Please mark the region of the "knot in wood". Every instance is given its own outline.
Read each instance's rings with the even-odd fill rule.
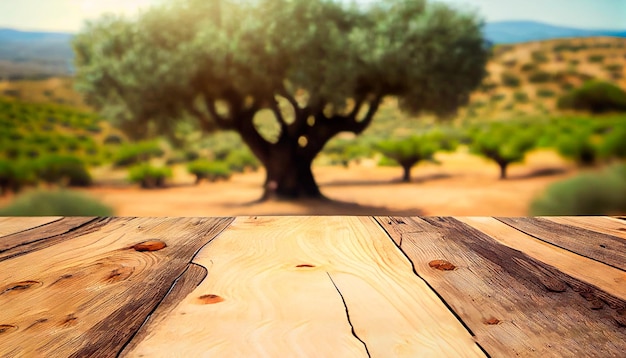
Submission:
[[[213,304],[221,302],[225,301],[224,300],[223,298],[217,295],[213,294],[207,294],[199,297],[200,302],[204,304]]]
[[[151,251],[158,251],[166,247],[167,247],[166,243],[162,241],[158,240],[149,240],[133,245],[133,249],[140,252]]]
[[[429,262],[429,266],[432,268],[443,271],[448,271],[455,270],[456,266],[449,262],[445,260],[434,260]]]

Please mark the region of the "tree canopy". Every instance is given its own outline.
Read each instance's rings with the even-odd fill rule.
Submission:
[[[468,100],[469,92],[479,85],[484,76],[489,50],[482,34],[482,23],[475,14],[459,12],[444,4],[413,0],[384,0],[366,4],[327,0],[179,0],[150,10],[133,19],[109,16],[90,23],[75,39],[77,86],[84,93],[88,103],[101,110],[104,116],[114,119],[130,136],[175,134],[178,126],[191,123],[206,132],[222,129],[237,131],[267,170],[267,193],[284,197],[321,196],[310,170],[312,160],[330,138],[341,132],[361,133],[371,122],[385,96],[396,96],[402,109],[415,113],[428,112],[443,116],[451,115]],[[259,131],[258,116],[270,114],[280,133],[270,139]]]

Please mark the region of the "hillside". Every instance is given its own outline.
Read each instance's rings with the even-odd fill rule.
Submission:
[[[499,45],[494,48],[493,57],[487,66],[488,74],[480,88],[472,94],[470,106],[461,113],[466,118],[503,118],[527,115],[542,115],[555,112],[557,97],[589,80],[598,80],[610,82],[626,89],[626,38],[596,37],[592,38],[563,39],[532,42],[510,45]]]

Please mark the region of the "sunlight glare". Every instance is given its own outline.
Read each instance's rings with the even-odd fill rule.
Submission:
[[[139,9],[144,9],[157,2],[153,0],[82,0],[81,4],[81,8],[84,14],[88,17],[98,16],[105,13],[113,13],[127,15],[131,15],[136,14]]]

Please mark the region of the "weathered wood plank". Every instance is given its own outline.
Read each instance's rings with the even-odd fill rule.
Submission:
[[[137,344],[145,339],[151,331],[155,330],[175,307],[187,296],[207,277],[207,269],[197,264],[190,263],[181,276],[176,279],[173,286],[162,301],[150,315],[135,335],[121,351],[119,356],[125,356],[129,352],[136,348]]]
[[[530,236],[491,217],[457,217],[456,219],[486,234],[504,245],[520,251],[538,260],[553,266],[567,275],[596,287],[600,290],[626,301],[626,274],[620,270],[563,249]]]
[[[115,356],[138,329],[167,293],[176,279],[185,269],[195,253],[230,223],[231,219],[115,218],[97,231],[59,242],[54,245],[0,262],[0,319],[0,323],[12,328],[0,334],[0,356],[43,356],[108,357]],[[139,242],[162,240],[167,246],[157,251],[148,251],[159,248],[157,244],[146,245],[139,251],[132,247]]]
[[[597,216],[589,217],[574,217],[571,216],[567,217],[544,217],[542,218],[559,224],[572,226],[586,229],[588,230],[606,234],[626,239],[626,221],[619,221],[609,217],[601,217]]]
[[[618,237],[596,232],[578,227],[560,224],[541,218],[507,218],[503,217],[497,219],[523,232],[536,238],[581,255],[617,268],[626,271],[626,241]]]
[[[506,357],[517,356],[588,356],[621,357],[626,349],[626,329],[617,323],[623,318],[620,309],[626,306],[626,302],[614,297],[610,299],[611,308],[595,295],[591,287],[570,277],[568,281],[560,280],[565,275],[554,268],[536,260],[521,252],[501,244],[483,233],[452,218],[401,218],[397,220],[384,217],[377,219],[391,236],[400,236],[402,241],[401,247],[412,261],[416,272],[434,288],[475,334],[475,339],[490,355]],[[453,265],[433,265],[432,260],[442,260]],[[573,287],[568,282],[576,282]]]
[[[279,218],[238,218],[224,233],[200,251],[193,263],[207,267],[208,277],[156,327],[151,328],[147,338],[138,343],[128,356],[166,356],[170,351],[182,356],[318,356],[322,357],[381,356],[483,356],[466,330],[430,289],[412,272],[410,264],[388,237],[370,218],[340,217],[283,217]]]
[[[63,217],[0,217],[0,242],[2,241],[1,237],[4,236],[33,228],[51,223],[59,220]]]
[[[68,217],[50,221],[48,224],[31,226],[30,231],[28,228],[20,230],[15,233],[0,237],[0,253],[9,250],[18,246],[41,240],[67,233],[88,223],[96,219],[93,217]],[[33,223],[41,223],[41,221],[32,222],[26,218],[11,218],[11,222],[18,223],[23,221],[24,225],[22,228],[28,224],[29,226]]]

